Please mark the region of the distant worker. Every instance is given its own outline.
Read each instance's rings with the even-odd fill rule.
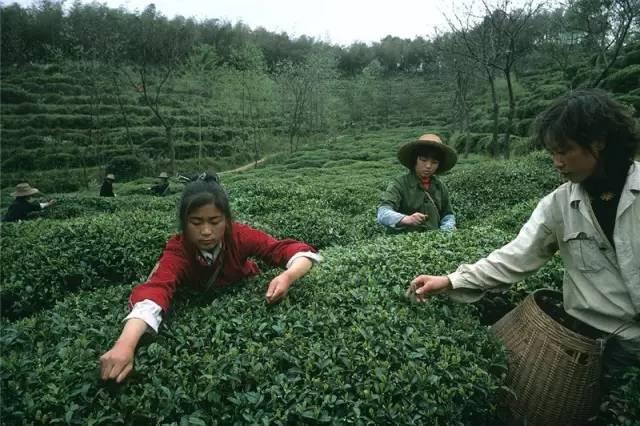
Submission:
[[[160,180],[160,182],[148,189],[155,195],[160,196],[168,195],[169,187],[168,175],[166,172],[162,172],[158,177]]]
[[[434,134],[425,134],[418,139],[405,144],[398,150],[398,158],[401,164],[407,168],[408,172],[393,179],[381,196],[380,202],[377,213],[377,222],[393,231],[414,231],[439,230],[452,231],[456,226],[456,220],[451,205],[447,188],[444,183],[437,175],[451,169],[457,163],[457,154],[453,149],[443,143],[440,137]]]
[[[33,196],[41,193],[38,189],[30,186],[28,183],[21,183],[16,186],[16,191],[11,194],[15,199],[9,207],[3,219],[6,222],[13,222],[27,219],[30,213],[39,212],[55,203],[55,200],[51,200],[47,202],[41,203],[33,201],[30,201]]]
[[[115,195],[113,191],[113,182],[115,181],[115,177],[114,174],[107,174],[102,184],[100,191],[100,196],[105,197],[115,197]]]

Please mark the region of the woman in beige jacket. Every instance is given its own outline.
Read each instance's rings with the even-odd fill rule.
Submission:
[[[568,181],[542,199],[515,239],[474,264],[462,265],[454,272],[446,276],[420,275],[414,279],[408,291],[414,292],[418,301],[424,301],[427,296],[444,291],[457,300],[471,302],[480,299],[484,292],[504,290],[506,286],[521,280],[534,273],[558,251],[564,263],[563,296],[564,307],[569,315],[606,333],[616,333],[605,354],[605,365],[611,367],[640,363],[640,162],[634,160],[640,141],[640,136],[633,118],[621,105],[599,90],[575,91],[556,101],[539,117],[536,136],[551,154],[555,167]]]

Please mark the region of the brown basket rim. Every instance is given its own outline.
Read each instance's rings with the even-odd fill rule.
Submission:
[[[568,328],[544,311],[539,298],[542,296],[551,296],[562,301],[562,293],[556,290],[548,288],[542,288],[534,291],[527,296],[523,303],[525,311],[524,315],[531,320],[531,314],[535,314],[545,325],[533,321],[536,327],[540,328],[549,338],[564,346],[572,346],[577,350],[593,352],[601,352],[605,334],[600,338],[593,338],[574,331]]]

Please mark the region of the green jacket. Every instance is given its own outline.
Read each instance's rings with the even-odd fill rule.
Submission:
[[[420,180],[413,171],[395,178],[391,181],[386,190],[382,193],[379,206],[386,206],[399,213],[406,215],[410,215],[417,212],[423,213],[427,216],[426,220],[419,226],[412,229],[414,230],[432,230],[439,229],[441,220],[444,216],[453,215],[453,211],[450,202],[449,194],[445,184],[435,174],[431,179],[432,184],[428,191],[428,196],[422,187]]]

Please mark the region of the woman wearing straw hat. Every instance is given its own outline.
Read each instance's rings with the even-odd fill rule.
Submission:
[[[32,202],[30,200],[32,196],[40,193],[38,189],[30,186],[28,183],[21,183],[16,186],[16,191],[11,194],[15,199],[8,209],[3,221],[9,222],[23,220],[27,219],[28,215],[33,212],[38,212],[46,208],[55,203],[55,199],[44,203]]]
[[[470,302],[480,299],[486,291],[498,291],[533,274],[558,252],[564,262],[563,302],[566,312],[573,317],[603,332],[615,336],[606,347],[604,362],[610,371],[626,365],[640,364],[640,161],[633,161],[640,144],[640,133],[630,113],[602,90],[579,90],[555,101],[538,119],[536,138],[550,153],[555,167],[568,181],[542,199],[515,239],[474,264],[461,266],[448,276],[420,275],[414,279],[406,293],[414,292],[419,302],[429,295],[444,291],[455,299]]]
[[[100,196],[105,197],[115,197],[115,193],[113,191],[113,182],[115,181],[115,177],[114,174],[107,174],[104,180],[100,190]]]
[[[166,172],[162,172],[158,177],[161,181],[159,183],[149,188],[149,189],[152,193],[153,194],[159,196],[163,196],[167,194],[169,188],[168,175]]]
[[[446,186],[437,175],[450,170],[457,161],[457,155],[455,151],[443,143],[440,137],[434,134],[425,134],[415,141],[410,142],[402,146],[398,153],[398,160],[410,170],[405,174],[394,179],[382,194],[377,213],[377,222],[391,230],[398,231],[414,231],[439,229],[444,230],[454,230],[456,222]]]

